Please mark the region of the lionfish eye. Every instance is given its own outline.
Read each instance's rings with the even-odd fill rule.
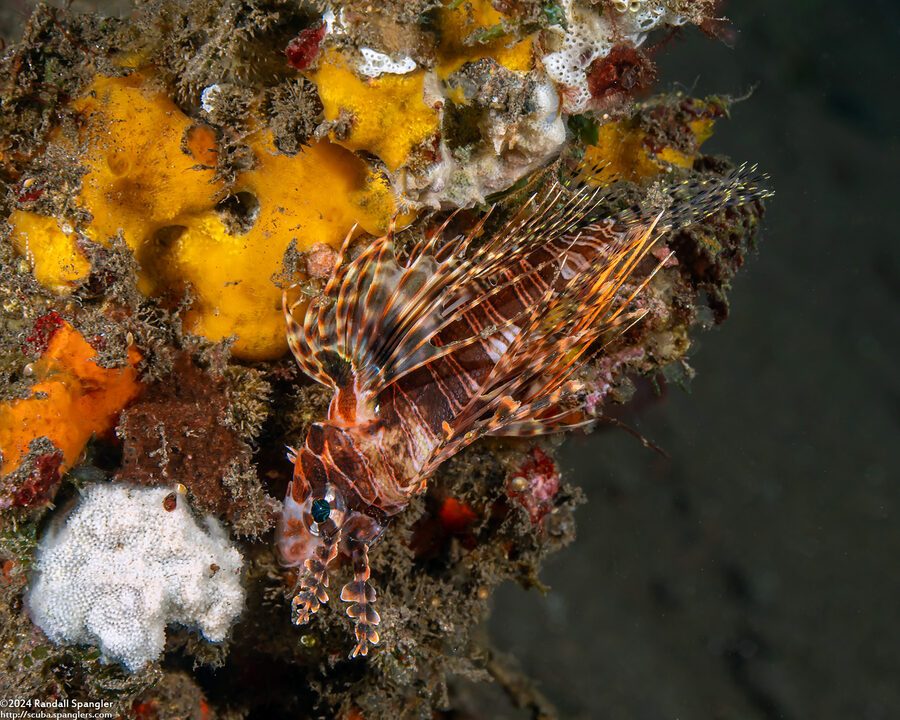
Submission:
[[[331,510],[331,506],[327,499],[322,498],[314,501],[311,506],[311,514],[314,521],[319,524],[325,522],[329,517]]]

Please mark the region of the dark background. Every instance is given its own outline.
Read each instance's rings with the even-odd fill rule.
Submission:
[[[692,29],[657,55],[662,88],[742,96],[755,86],[752,96],[733,107],[731,122],[721,122],[705,150],[760,164],[775,186],[758,249],[734,283],[731,317],[724,326],[699,336],[689,360],[698,373],[688,395],[671,385],[662,399],[640,402],[627,420],[672,457],[665,462],[620,430],[567,439],[561,461],[566,479],[584,488],[591,502],[578,511],[578,541],[549,560],[541,578],[552,587],[546,596],[508,584],[497,594],[490,631],[498,647],[512,654],[564,717],[640,720],[741,719],[889,720],[900,717],[900,485],[897,471],[900,416],[900,374],[896,373],[900,334],[900,146],[898,142],[900,5],[894,1],[745,0],[722,7],[738,34],[732,49]],[[528,717],[528,712],[511,710],[496,688],[464,686],[461,695],[491,719]],[[28,11],[24,0],[0,0],[0,28],[7,41],[17,37]],[[125,2],[74,3],[74,10],[101,4],[110,15],[129,5]]]
[[[671,385],[665,398],[630,415],[629,422],[672,456],[668,463],[619,430],[566,440],[561,462],[566,478],[584,488],[590,502],[579,511],[577,543],[549,559],[541,578],[553,587],[546,597],[508,584],[498,593],[490,629],[499,647],[514,654],[566,718],[690,720],[695,718],[888,720],[900,717],[900,434],[900,142],[900,49],[900,3],[892,1],[735,0],[722,7],[739,33],[733,50],[693,29],[657,56],[662,89],[680,86],[695,94],[722,93],[740,96],[756,85],[751,97],[735,106],[704,149],[759,164],[771,177],[777,196],[770,200],[758,249],[734,283],[731,318],[720,328],[699,335],[689,359],[698,374],[688,395]]]

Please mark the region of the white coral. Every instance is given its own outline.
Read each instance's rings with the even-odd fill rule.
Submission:
[[[370,77],[377,77],[383,74],[408,74],[418,67],[412,58],[404,55],[398,60],[394,60],[391,56],[362,46],[359,50],[363,57],[363,61],[357,68],[360,74]]]
[[[565,142],[566,132],[555,87],[544,77],[534,88],[531,95],[532,111],[513,120],[505,118],[503,112],[489,110],[479,128],[485,142],[470,155],[457,159],[443,138],[440,145],[441,160],[431,164],[425,172],[415,175],[402,168],[394,177],[396,187],[408,198],[418,203],[435,208],[466,207],[484,201],[486,195],[507,189],[517,181],[545,164],[560,151]]]
[[[33,620],[54,642],[97,643],[107,658],[120,661],[135,672],[159,657],[165,644],[165,626],[173,622],[197,628],[211,641],[222,641],[243,607],[244,593],[239,580],[243,560],[216,519],[209,517],[199,525],[180,496],[170,512],[163,506],[170,491],[164,488],[143,489],[121,484],[97,484],[88,488],[82,500],[63,526],[48,533],[42,540],[27,602]]]
[[[678,26],[688,21],[689,17],[677,9],[678,3],[664,0],[611,0],[616,13],[600,13],[595,9],[582,6],[569,0],[564,0],[563,5],[566,15],[568,30],[548,37],[549,52],[542,59],[545,70],[550,78],[565,89],[565,111],[569,113],[581,112],[586,109],[591,99],[586,73],[594,61],[607,55],[617,43],[638,48],[651,30],[667,25]]]

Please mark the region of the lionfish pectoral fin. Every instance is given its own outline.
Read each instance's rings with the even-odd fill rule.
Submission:
[[[297,304],[289,302],[289,288],[282,293],[282,307],[286,324],[286,337],[291,351],[301,370],[314,380],[326,386],[333,385],[332,380],[321,363],[310,350],[308,345],[305,341],[305,329],[295,318],[293,314]]]
[[[595,423],[597,419],[587,417],[579,411],[568,411],[551,416],[531,419],[508,424],[485,433],[497,437],[527,437],[569,431],[589,427]]]
[[[355,259],[337,266],[323,293],[327,303],[309,303],[302,325],[289,321],[289,341],[300,366],[316,379],[334,385],[322,376],[330,374],[315,360],[326,350],[334,351],[349,363],[361,402],[429,362],[485,339],[483,332],[449,343],[434,343],[436,337],[481,302],[500,294],[509,283],[505,273],[511,271],[541,274],[544,264],[523,272],[518,263],[551,240],[568,245],[564,230],[590,207],[600,190],[587,188],[571,193],[556,183],[537,193],[486,240],[480,239],[488,214],[465,233],[449,239],[442,234],[452,217],[400,258],[395,251],[392,231],[370,243]],[[515,320],[508,318],[495,331]],[[346,257],[346,246],[340,255]]]
[[[367,554],[369,547],[365,544],[359,544],[352,550],[352,559],[354,571],[354,579],[343,587],[341,594],[341,600],[350,604],[346,611],[348,616],[355,620],[355,632],[357,644],[348,656],[352,659],[360,655],[366,656],[368,652],[368,644],[377,645],[379,641],[379,635],[375,627],[380,623],[380,617],[373,605],[376,598],[376,593],[369,581],[370,573]]]
[[[437,446],[425,464],[423,473],[432,471],[443,461],[469,443],[486,435],[527,435],[544,434],[587,425],[593,421],[576,405],[584,387],[575,378],[576,374],[611,337],[618,337],[647,313],[641,309],[630,309],[630,305],[662,265],[662,261],[627,293],[623,291],[639,264],[651,251],[660,235],[658,227],[662,215],[658,212],[647,225],[625,231],[610,248],[604,262],[557,284],[558,274],[534,300],[518,323],[516,334],[469,400],[453,419],[453,433]]]
[[[310,619],[328,599],[327,591],[328,583],[327,568],[336,556],[338,548],[338,535],[330,539],[326,539],[306,562],[305,569],[297,580],[299,589],[292,601],[292,622],[298,626],[307,623]]]

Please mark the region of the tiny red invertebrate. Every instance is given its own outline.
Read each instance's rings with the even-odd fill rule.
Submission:
[[[49,343],[55,333],[62,327],[65,322],[61,315],[57,311],[52,311],[36,319],[32,332],[25,339],[25,344],[26,348],[32,348],[37,351],[42,353],[46,350]]]
[[[319,45],[326,32],[326,25],[324,24],[317,28],[310,28],[302,30],[297,37],[290,42],[285,51],[290,66],[301,71],[307,69],[319,52]]]
[[[696,221],[720,209],[765,195],[741,169],[722,178],[692,182],[674,189],[667,209],[651,212],[635,207],[608,218],[601,215],[602,190],[550,182],[497,231],[484,233],[487,215],[468,234],[445,237],[450,218],[403,257],[396,253],[391,231],[368,246],[356,259],[346,263],[348,239],[321,297],[308,304],[302,322],[296,321],[284,295],[289,344],[302,370],[335,391],[326,420],[310,427],[303,447],[288,454],[295,465],[279,528],[278,548],[285,563],[302,567],[292,605],[294,622],[302,625],[327,601],[328,567],[342,548],[351,558],[355,577],[340,592],[355,623],[356,644],[350,656],[367,655],[369,643],[377,644],[379,616],[374,607],[376,593],[369,581],[368,549],[384,531],[391,517],[403,510],[442,461],[485,435],[526,435],[559,431],[593,421],[584,409],[588,391],[577,378],[577,371],[610,340],[640,320],[643,314],[632,303],[666,260],[648,256],[663,233]]]
[[[467,505],[453,498],[447,498],[441,507],[438,514],[441,521],[444,527],[451,532],[461,532],[466,530],[477,517],[475,512]]]
[[[174,511],[177,505],[177,498],[175,492],[170,492],[163,500],[163,508],[168,512]]]

